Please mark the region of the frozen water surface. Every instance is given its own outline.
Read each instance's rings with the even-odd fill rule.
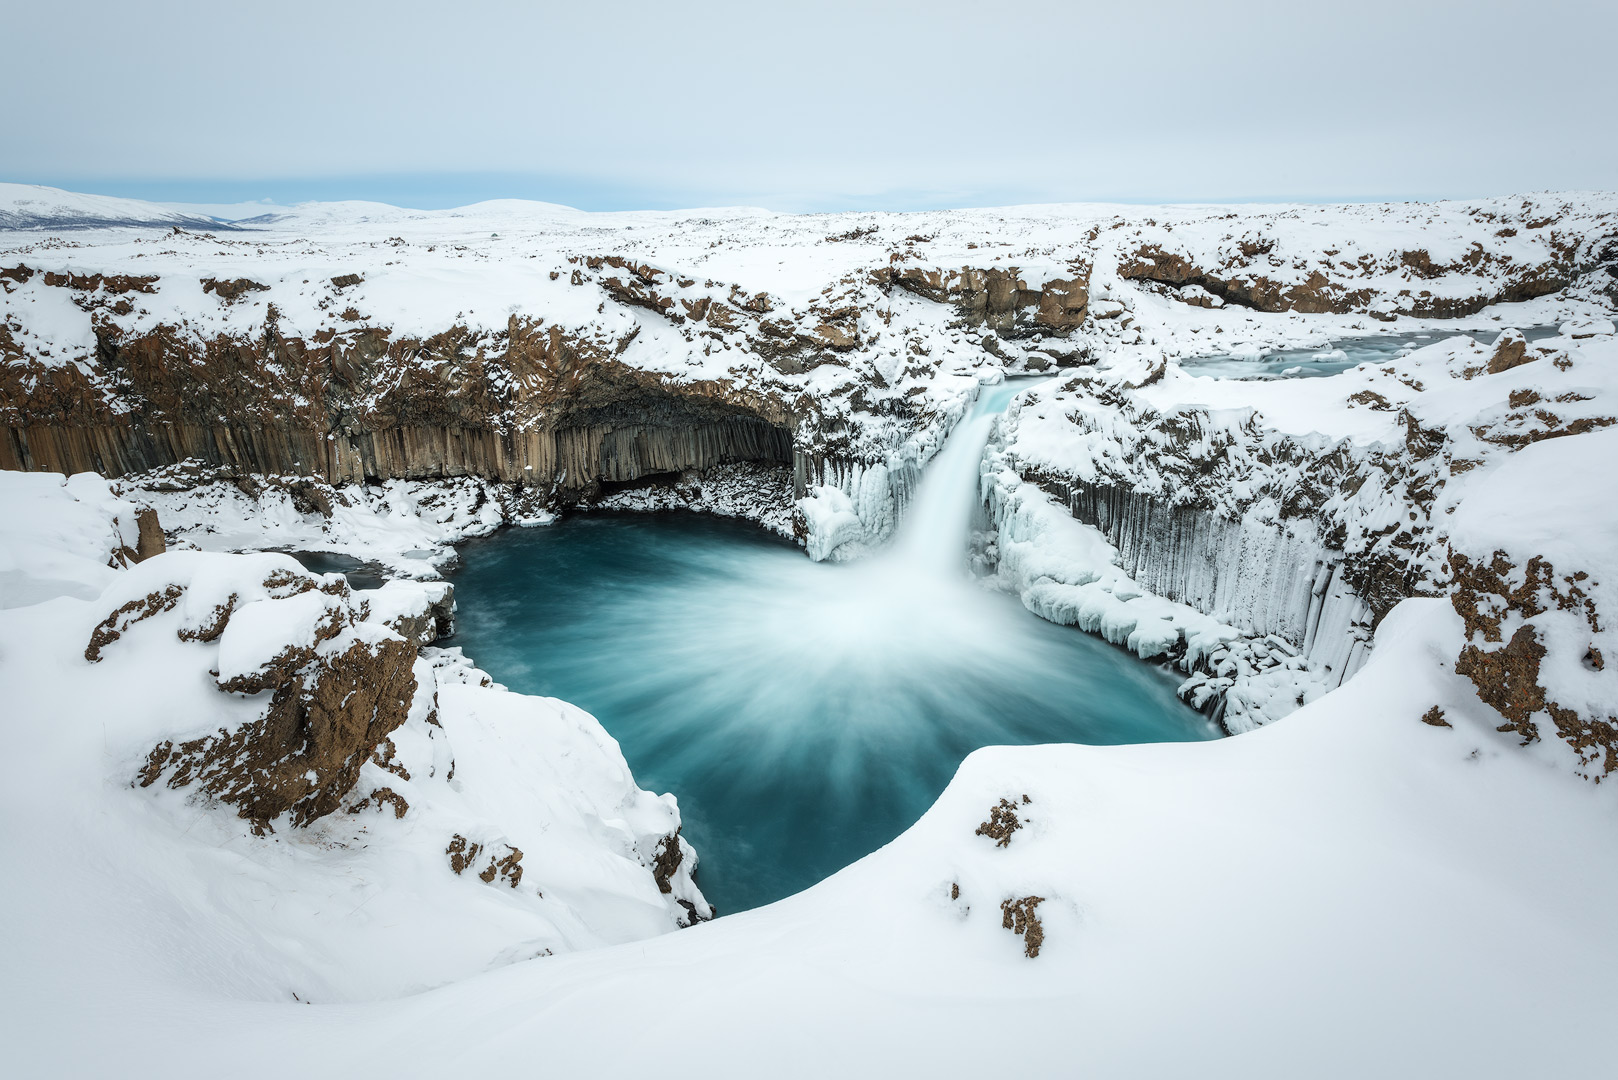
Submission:
[[[1330,376],[1364,363],[1383,364],[1421,348],[1452,337],[1466,335],[1486,344],[1491,342],[1507,327],[1503,326],[1465,330],[1433,330],[1340,339],[1320,347],[1265,352],[1256,349],[1219,356],[1180,360],[1180,367],[1188,374],[1221,378],[1256,379]],[[1534,341],[1557,336],[1558,326],[1521,327],[1527,340]]]

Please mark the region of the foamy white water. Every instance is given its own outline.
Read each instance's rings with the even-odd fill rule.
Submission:
[[[965,569],[965,545],[977,496],[979,460],[994,417],[1017,387],[992,386],[932,464],[894,547],[853,565],[814,563],[793,545],[747,524],[693,514],[577,516],[543,529],[509,530],[463,547],[464,568],[454,578],[460,602],[458,644],[499,680],[520,691],[561,697],[594,712],[618,739],[641,785],[677,794],[689,837],[701,855],[701,888],[723,912],[756,906],[806,887],[893,838],[930,806],[966,754],[982,745],[1066,741],[1109,743],[1212,738],[1216,730],[1174,697],[1174,678],[1095,638],[1040,620],[1013,599],[973,581]]]

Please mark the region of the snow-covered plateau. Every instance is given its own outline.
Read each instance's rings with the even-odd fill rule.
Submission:
[[[148,204],[0,184],[0,717],[13,770],[0,792],[2,1055],[8,1075],[421,1075],[534,1068],[564,1075],[1573,1076],[1610,1070],[1603,1032],[1618,1013],[1618,946],[1607,931],[1618,894],[1618,461],[1618,194],[1576,192],[1433,204],[1157,207],[1074,205],[896,214],[786,215],[751,209],[599,214],[518,201],[423,213],[375,204],[312,204],[228,225]],[[962,560],[1035,612],[1181,670],[1181,695],[1236,737],[1162,745],[991,747],[972,754],[932,810],[891,844],[787,901],[712,920],[675,798],[640,790],[611,735],[576,706],[508,692],[442,638],[455,614],[444,572],[461,540],[583,509],[692,509],[758,521],[821,560],[859,558],[886,546],[951,432],[982,441],[976,516]],[[1251,358],[1382,334],[1430,335],[1396,357],[1318,378],[1216,379],[1181,367],[1195,357]],[[387,577],[376,589],[309,570],[286,552],[345,554]],[[1009,378],[1032,375],[997,418],[971,407]]]

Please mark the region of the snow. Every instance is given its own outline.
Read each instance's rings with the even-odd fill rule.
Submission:
[[[46,186],[0,183],[0,229],[68,229],[128,226],[147,227],[207,227],[215,224],[202,214],[186,212],[179,208],[166,208],[144,201],[69,192]]]
[[[808,556],[816,561],[823,561],[839,548],[864,537],[864,528],[851,499],[839,488],[828,485],[822,485],[815,488],[797,503],[809,531]]]
[[[17,1075],[439,1075],[467,1069],[615,1076],[1023,1075],[1281,1077],[1604,1075],[1618,989],[1614,785],[1580,780],[1567,744],[1550,735],[1526,749],[1454,670],[1464,628],[1444,594],[1448,549],[1550,559],[1560,574],[1582,571],[1602,613],[1618,547],[1612,414],[1618,358],[1610,304],[1577,288],[1453,321],[1411,317],[1403,252],[1422,246],[1436,263],[1482,250],[1479,272],[1420,283],[1443,299],[1466,300],[1550,243],[1528,220],[1560,214],[1568,236],[1615,213],[1610,193],[1378,207],[1055,207],[799,218],[748,209],[605,215],[513,202],[431,212],[346,203],[294,207],[252,228],[209,235],[66,226],[170,212],[0,186],[1,265],[160,277],[123,315],[91,314],[35,280],[7,283],[3,314],[26,355],[52,366],[88,361],[94,317],[134,330],[174,324],[196,338],[255,332],[273,300],[289,332],[341,330],[348,305],[367,323],[422,334],[458,323],[495,334],[518,312],[627,343],[623,362],[683,379],[765,380],[827,420],[801,477],[809,556],[855,555],[892,535],[930,462],[981,388],[1053,346],[1023,340],[992,357],[940,307],[898,290],[880,300],[861,282],[912,234],[919,265],[1017,266],[1030,281],[1063,274],[1067,256],[1092,258],[1093,366],[1026,392],[994,428],[980,478],[990,512],[983,556],[1030,610],[1187,669],[1186,696],[1201,706],[1223,694],[1230,739],[1198,744],[992,748],[972,754],[932,810],[893,843],[795,898],[677,932],[682,899],[703,908],[686,855],[666,896],[649,869],[680,817],[674,797],[641,790],[600,723],[568,703],[508,693],[456,649],[422,649],[415,697],[390,762],[367,761],[345,812],[264,836],[194,792],[132,783],[152,746],[253,723],[264,703],[218,688],[294,648],[383,640],[449,598],[437,578],[459,540],[548,516],[497,485],[471,479],[319,487],[333,513],[300,509],[299,477],[242,483],[185,470],[124,480],[0,472],[0,728],[13,769],[0,790],[1,1041]],[[863,304],[860,348],[800,376],[766,375],[738,332],[694,341],[610,299],[596,276],[571,286],[572,259],[608,251],[653,264],[697,293],[766,292],[780,318],[809,319],[828,288]],[[1193,255],[1234,254],[1261,229],[1276,240],[1263,271],[1288,286],[1333,259],[1391,320],[1194,306],[1120,277],[1118,259],[1146,241]],[[1250,383],[1190,376],[1180,358],[1305,347],[1380,330],[1473,332],[1328,378]],[[1550,650],[1542,677],[1555,700],[1592,714],[1613,707],[1609,676],[1577,659],[1589,645],[1618,657],[1617,633],[1556,610],[1536,618]],[[1107,531],[1077,521],[1059,491],[1077,481],[1203,515],[1173,543],[1146,550],[1138,522]],[[345,553],[407,579],[350,594],[271,548]],[[1375,622],[1348,569],[1386,555],[1430,598],[1404,599]],[[524,856],[521,886],[452,873],[445,849],[453,836]],[[94,664],[83,653],[91,630],[124,602],[182,587],[174,609],[131,622]],[[746,515],[754,504],[740,481],[671,496],[623,492],[603,504],[653,509],[661,498]],[[1001,922],[1002,901],[1039,895],[1045,942],[1034,960]],[[1026,796],[1026,826],[1002,849],[973,831],[998,799]],[[1503,330],[1560,325],[1509,371],[1485,371]],[[141,507],[156,508],[174,550],[128,568]],[[847,403],[878,374],[888,394],[921,401],[913,422]],[[200,291],[200,270],[270,285],[232,305]],[[237,607],[217,641],[182,640],[234,594]],[[265,583],[276,570],[333,589],[292,592]],[[1444,451],[1419,457],[1413,430],[1443,433]],[[409,802],[408,814],[362,802],[385,788]],[[1320,500],[1288,509],[1321,475]],[[870,241],[830,239],[872,225]]]
[[[116,483],[129,501],[156,511],[172,546],[222,552],[273,549],[317,551],[343,555],[384,567],[393,575],[431,580],[438,577],[440,568],[454,559],[453,543],[488,534],[503,524],[533,526],[553,521],[552,513],[512,503],[505,488],[472,478],[428,482],[397,480],[367,485],[317,485],[329,494],[333,511],[329,517],[314,509],[300,510],[290,483],[309,482],[303,478],[267,478],[251,496],[236,483],[220,480],[182,487],[196,479],[177,480],[174,469]]]
[[[10,938],[4,1019],[11,1063],[22,1074],[226,1072],[243,1077],[359,1071],[426,1077],[460,1068],[473,1047],[482,1068],[517,1069],[541,1047],[548,1067],[569,1075],[806,1076],[893,1071],[1117,1076],[1350,1077],[1379,1074],[1496,1076],[1600,1074],[1606,1051],[1590,1037],[1618,1002],[1615,948],[1603,933],[1618,877],[1611,860],[1589,857],[1616,841],[1611,790],[1578,783],[1497,739],[1491,716],[1448,669],[1460,626],[1444,601],[1408,601],[1382,626],[1383,647],[1361,677],[1274,727],[1216,744],[990,749],[971,755],[936,806],[896,842],[809,891],[768,908],[630,945],[544,957],[557,938],[533,933],[489,971],[401,999],[413,972],[522,923],[502,892],[409,864],[385,814],[362,850],[245,843],[178,799],[154,804],[104,778],[99,735],[8,724],[8,737],[42,767],[4,790],[7,918],[34,931]],[[1001,925],[1001,899],[1039,894],[1045,946],[1034,961]],[[533,766],[531,747],[476,739],[456,759],[469,791],[512,755]],[[1002,850],[972,832],[998,798],[1028,794],[1028,823]],[[491,733],[523,699],[485,691],[486,710],[459,704],[446,693],[446,713]],[[4,654],[45,662],[53,647],[10,624]],[[1416,719],[1428,704],[1442,705],[1455,728],[1431,729]],[[130,1044],[183,1048],[183,1055],[129,1055]],[[547,798],[548,785],[526,782],[511,797]]]
[[[1574,439],[1554,439],[1528,446],[1513,454],[1471,484],[1450,523],[1451,543],[1467,551],[1503,550],[1525,558],[1538,555],[1557,566],[1582,564],[1604,550],[1591,537],[1618,533],[1618,429],[1608,429]],[[1577,520],[1583,523],[1581,531],[1569,533],[1564,523]]]
[[[92,599],[117,576],[109,562],[117,551],[136,542],[135,507],[118,499],[104,479],[91,473],[66,478],[58,474],[34,474],[0,471],[0,503],[7,511],[0,515],[0,608],[22,607],[63,595]]]
[[[359,809],[257,837],[234,811],[184,789],[140,788],[132,781],[153,745],[237,729],[258,717],[265,701],[219,690],[231,677],[255,672],[290,647],[340,653],[355,641],[398,640],[383,620],[420,614],[445,596],[445,585],[398,582],[349,596],[339,577],[309,575],[288,555],[175,551],[114,572],[95,544],[119,542],[114,514],[128,506],[106,496],[105,481],[0,473],[6,521],[26,512],[38,528],[79,541],[69,554],[78,576],[35,579],[31,594],[56,596],[8,609],[0,627],[0,677],[7,703],[0,717],[8,747],[29,764],[0,798],[5,857],[36,862],[0,904],[34,929],[6,959],[8,998],[37,946],[56,953],[58,932],[81,938],[69,952],[191,1001],[351,1001],[398,997],[526,958],[606,945],[672,931],[683,912],[659,891],[649,868],[659,842],[680,824],[676,802],[638,789],[615,743],[592,717],[565,703],[509,694],[452,651],[427,649],[415,666],[417,693],[408,721],[394,732],[390,768],[368,761],[350,799]],[[519,888],[451,873],[444,847],[458,833],[493,849],[521,848],[526,872]],[[172,610],[117,624],[122,633],[90,664],[83,653],[92,628],[114,608],[172,586],[185,591]],[[221,603],[236,607],[217,640],[188,640],[181,634],[212,622]],[[406,817],[360,800],[385,787],[409,803]],[[691,856],[673,879],[674,895],[703,904],[690,880]],[[61,984],[54,968],[27,977],[32,990]],[[59,576],[55,563],[24,564]],[[14,1019],[26,1003],[7,1002]]]

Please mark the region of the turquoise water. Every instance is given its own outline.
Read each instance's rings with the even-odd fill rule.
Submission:
[[[1383,364],[1445,339],[1465,335],[1490,345],[1505,327],[1465,330],[1438,330],[1390,334],[1340,339],[1318,348],[1282,350],[1268,353],[1257,359],[1225,355],[1182,360],[1179,365],[1188,374],[1221,378],[1257,379],[1325,377],[1344,371],[1363,363]],[[1557,336],[1558,326],[1521,327],[1527,340],[1535,341]]]
[[[1214,728],[1174,697],[1174,678],[1095,638],[1038,619],[1012,600],[953,573],[914,573],[892,557],[842,565],[813,563],[795,546],[746,523],[687,513],[583,515],[535,529],[507,529],[461,547],[455,644],[511,690],[563,698],[593,712],[619,742],[640,786],[678,796],[687,836],[700,854],[699,885],[722,913],[754,907],[801,890],[888,842],[927,810],[970,750],[987,745],[1065,741],[1098,744],[1214,738]]]

